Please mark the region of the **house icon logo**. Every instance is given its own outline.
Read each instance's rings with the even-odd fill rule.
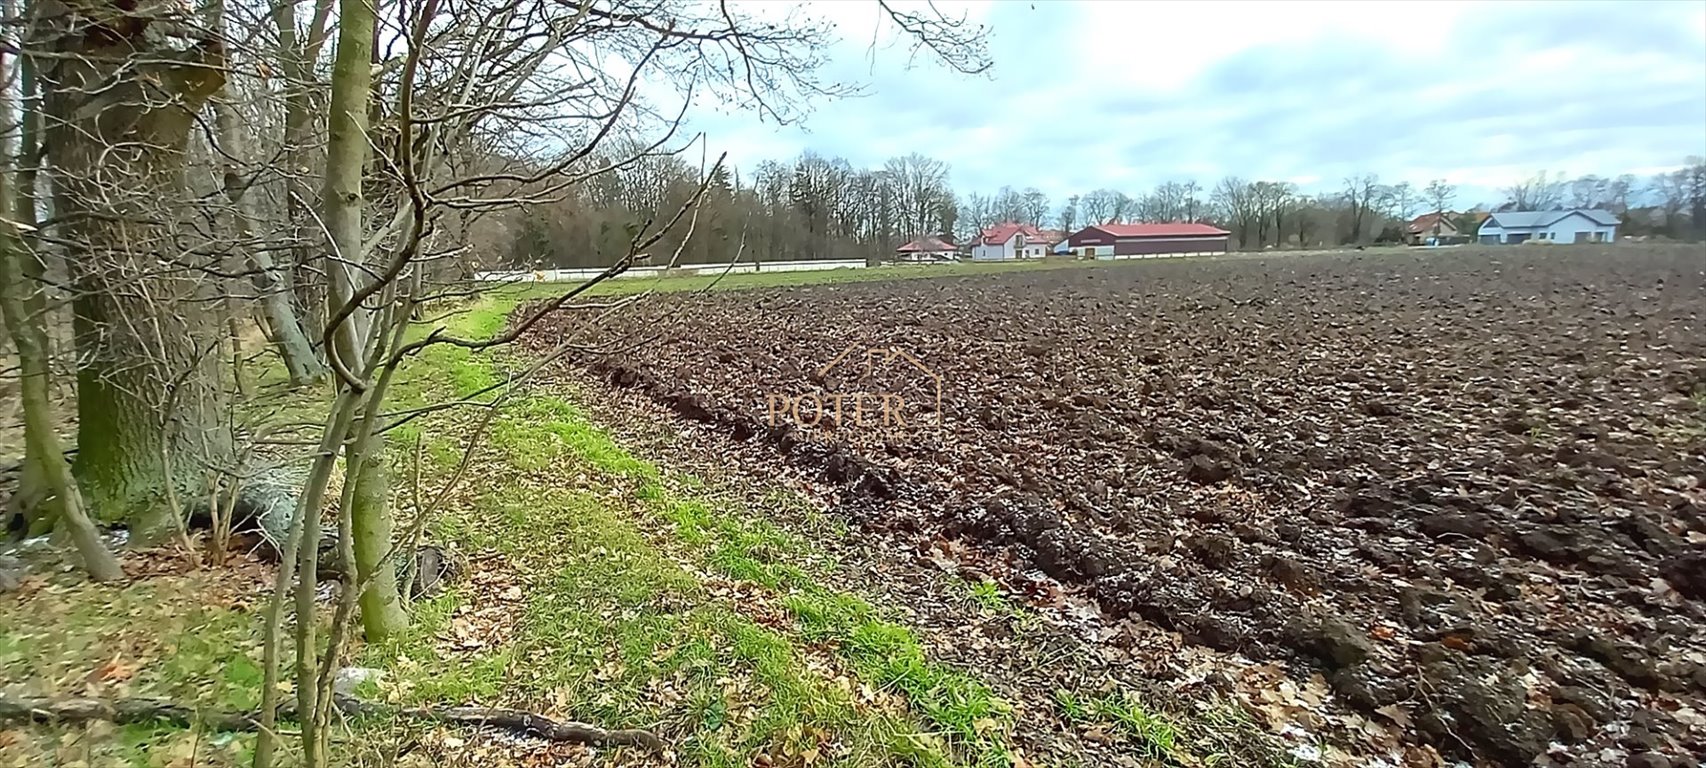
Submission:
[[[925,424],[942,425],[942,385],[940,375],[906,350],[896,347],[852,344],[828,362],[812,371],[814,380],[827,390],[833,381],[856,381],[861,385],[849,391],[808,392],[795,395],[773,392],[766,396],[767,422],[772,425],[791,420],[800,427],[816,427],[827,419],[835,426],[856,426]],[[886,389],[867,386],[883,373],[912,381],[916,386]],[[928,413],[915,413],[919,406],[929,407]]]

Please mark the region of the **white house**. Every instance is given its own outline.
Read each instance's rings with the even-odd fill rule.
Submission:
[[[1478,241],[1483,244],[1516,244],[1531,240],[1552,243],[1581,243],[1614,242],[1619,221],[1616,216],[1606,211],[1594,209],[1578,209],[1555,211],[1521,211],[1494,213],[1478,229]]]
[[[984,230],[973,246],[971,255],[974,261],[999,261],[1017,259],[1023,238],[1023,225],[1011,222],[1004,222]]]
[[[953,244],[937,237],[922,237],[905,244],[896,249],[897,260],[911,262],[940,262],[957,260],[957,251]]]
[[[991,261],[1021,259],[1040,259],[1047,256],[1053,243],[1059,239],[1058,234],[1040,230],[1031,225],[1012,222],[1003,222],[984,230],[972,249],[972,260],[977,261]]]

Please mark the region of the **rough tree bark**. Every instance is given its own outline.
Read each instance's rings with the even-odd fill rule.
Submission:
[[[0,314],[14,344],[19,365],[20,395],[26,445],[26,461],[34,478],[46,492],[46,501],[51,500],[87,571],[97,582],[122,580],[123,571],[83,509],[81,497],[60,444],[49,392],[50,363],[45,304],[39,297],[41,282],[28,280],[26,263],[39,263],[22,242],[14,205],[17,201],[10,190],[13,169],[18,167],[8,135],[3,143],[6,168],[0,168],[0,264]],[[0,94],[0,126],[13,126],[13,110],[9,94]],[[4,16],[14,18],[15,2],[4,2]],[[24,141],[23,148],[33,150],[33,142]],[[9,76],[0,76],[0,82],[9,82]],[[35,160],[19,155],[29,164]]]
[[[223,50],[218,40],[204,40],[181,51],[170,44],[158,8],[122,3],[54,0],[43,4],[44,34],[40,43],[53,57],[38,62],[57,221],[54,232],[65,242],[73,292],[74,331],[78,350],[78,457],[74,468],[92,512],[101,519],[128,522],[138,543],[155,542],[176,528],[175,509],[163,499],[204,491],[207,470],[230,455],[229,432],[221,427],[225,394],[219,375],[220,328],[207,300],[214,281],[203,279],[175,239],[174,207],[184,194],[185,150],[194,115],[223,84]]]

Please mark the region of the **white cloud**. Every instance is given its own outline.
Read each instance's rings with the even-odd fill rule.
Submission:
[[[863,81],[869,96],[820,104],[800,126],[774,127],[737,108],[725,114],[695,113],[689,127],[706,132],[712,152],[727,150],[739,168],[812,150],[868,167],[913,150],[948,162],[961,191],[991,191],[1004,184],[1040,187],[1056,199],[1104,186],[1136,193],[1166,179],[1196,178],[1206,186],[1222,175],[1290,180],[1329,189],[1351,173],[1370,172],[1419,184],[1444,177],[1477,196],[1541,169],[1576,174],[1650,173],[1706,151],[1706,7],[1696,2],[1642,3],[1637,14],[1621,4],[1484,2],[1146,3],[1045,0],[937,4],[987,25],[994,68],[988,77],[962,77],[924,60],[909,69],[908,47],[885,28],[870,47],[880,19],[876,3],[829,0],[794,5],[753,0],[740,9],[769,19],[793,10],[833,21],[844,39],[827,51],[826,79]]]

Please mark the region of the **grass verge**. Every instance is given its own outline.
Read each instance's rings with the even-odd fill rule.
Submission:
[[[815,576],[828,564],[814,548],[727,499],[712,496],[692,477],[672,476],[626,451],[569,402],[537,390],[508,404],[490,433],[488,470],[470,488],[476,502],[445,520],[445,535],[501,550],[530,594],[524,617],[500,652],[505,670],[504,690],[553,699],[581,717],[630,726],[658,727],[698,764],[749,763],[757,754],[775,760],[829,760],[840,764],[1011,765],[1008,709],[983,685],[967,675],[928,661],[916,637],[860,597],[824,587]],[[482,360],[447,350],[433,368],[451,373],[421,393],[428,401],[484,386],[493,374]],[[472,664],[452,689],[478,693],[491,688],[495,663]]]
[[[613,726],[650,728],[672,744],[681,765],[1012,765],[1010,708],[972,676],[930,661],[914,633],[859,596],[829,588],[819,577],[827,563],[809,542],[785,533],[745,508],[629,453],[566,400],[535,389],[507,401],[448,508],[432,523],[437,537],[467,554],[468,578],[415,607],[412,628],[392,642],[356,649],[350,661],[387,671],[377,692],[397,702],[505,704]],[[217,570],[144,578],[119,588],[66,583],[0,602],[0,684],[42,693],[163,696],[226,710],[253,706],[259,697],[257,592],[267,583],[266,568],[252,564],[246,581]],[[165,766],[183,762],[187,742],[194,764],[233,765],[246,762],[250,739],[165,728],[94,728],[62,732],[37,727],[0,732],[0,764],[66,761]],[[388,437],[398,465],[396,499],[413,499],[406,469],[418,454],[428,496],[459,460],[479,411],[466,409],[435,414],[395,429]],[[491,358],[435,346],[400,372],[391,406],[399,410],[466,396],[501,380]],[[501,328],[514,295],[483,299],[445,323],[460,335],[488,334]],[[334,749],[341,763],[370,764],[384,756],[362,733],[344,733]],[[606,761],[636,758],[531,745],[536,757]],[[312,421],[311,397],[298,395],[275,414],[275,421]],[[469,735],[436,734],[425,742],[445,750],[465,745]],[[67,742],[84,746],[83,756],[64,757]]]

